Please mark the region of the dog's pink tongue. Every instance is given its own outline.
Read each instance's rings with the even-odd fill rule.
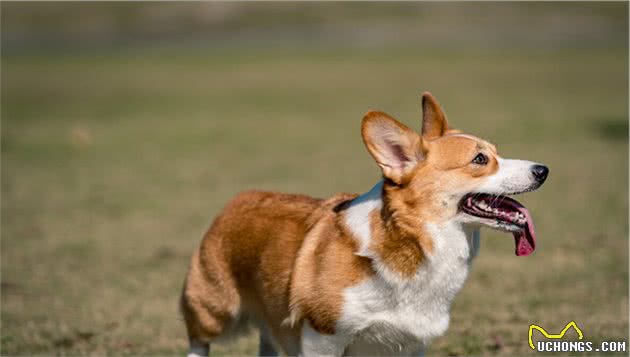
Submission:
[[[526,256],[531,254],[535,249],[535,233],[534,228],[533,221],[529,212],[525,207],[519,207],[518,209],[520,213],[524,214],[526,218],[526,226],[523,231],[514,232],[513,234],[515,241],[515,254],[518,256]]]

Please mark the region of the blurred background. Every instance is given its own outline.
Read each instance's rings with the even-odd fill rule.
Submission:
[[[324,198],[338,192],[365,192],[379,179],[379,172],[361,143],[359,129],[361,117],[368,109],[379,108],[411,126],[420,129],[420,92],[429,90],[440,100],[453,126],[496,143],[502,155],[546,163],[552,171],[541,190],[520,197],[535,216],[539,244],[533,257],[514,257],[512,235],[483,231],[482,249],[467,284],[455,300],[450,330],[432,345],[427,355],[494,355],[533,354],[526,341],[529,324],[538,324],[554,334],[574,319],[589,341],[628,339],[628,3],[405,3],[251,3],[247,2],[121,3],[2,3],[2,79],[1,354],[120,355],[182,355],[188,344],[176,304],[189,259],[213,217],[236,192],[252,188],[305,193]],[[243,355],[257,352],[255,332],[230,344],[213,348],[213,355]]]

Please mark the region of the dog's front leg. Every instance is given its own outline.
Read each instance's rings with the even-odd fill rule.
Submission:
[[[192,339],[188,342],[190,347],[187,357],[208,357],[210,350],[210,344],[205,342],[201,342],[200,340]]]
[[[328,356],[342,356],[346,347],[350,341],[350,337],[340,334],[323,334],[316,331],[312,328],[308,322],[305,322],[302,328],[301,345],[301,357]]]

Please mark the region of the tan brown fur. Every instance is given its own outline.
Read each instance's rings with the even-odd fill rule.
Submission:
[[[372,235],[371,250],[378,255],[382,263],[391,270],[400,273],[403,278],[411,278],[426,255],[433,253],[433,243],[416,217],[405,217],[404,210],[400,206],[412,205],[409,211],[422,207],[414,201],[401,202],[393,198],[399,194],[397,186],[385,183],[384,188],[385,192],[384,208],[380,211],[373,211],[370,218]]]
[[[356,284],[374,273],[369,259],[355,255],[358,248],[356,243],[343,222],[343,215],[336,212],[343,212],[345,204],[357,195],[339,195],[325,202],[321,209],[312,216],[318,221],[309,233],[297,258],[293,275],[291,290],[292,321],[308,320],[315,330],[324,333],[331,334],[335,332],[335,325],[341,313],[343,289]]]
[[[278,334],[282,333],[280,326],[283,319],[288,316],[288,287],[294,260],[309,227],[307,222],[310,215],[322,201],[305,196],[251,191],[243,193],[234,198],[217,218],[204,238],[198,251],[194,254],[186,281],[181,305],[190,336],[202,340],[209,340],[225,332],[241,313],[252,314],[257,319],[269,321]]]
[[[237,314],[251,314],[257,320],[264,321],[275,339],[293,345],[298,338],[301,321],[307,320],[319,331],[332,334],[341,310],[341,293],[343,288],[354,285],[372,273],[368,259],[354,255],[356,244],[346,231],[335,208],[357,195],[339,195],[325,202],[305,196],[258,192],[247,192],[236,197],[216,219],[193,258],[185,286],[181,305],[190,336],[205,341],[213,339],[229,329]],[[290,317],[289,305],[296,310]],[[295,324],[285,323],[294,319]]]

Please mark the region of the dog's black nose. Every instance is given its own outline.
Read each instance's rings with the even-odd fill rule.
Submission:
[[[537,181],[541,184],[545,181],[548,175],[549,170],[546,166],[542,165],[533,165],[531,169],[533,175]]]

